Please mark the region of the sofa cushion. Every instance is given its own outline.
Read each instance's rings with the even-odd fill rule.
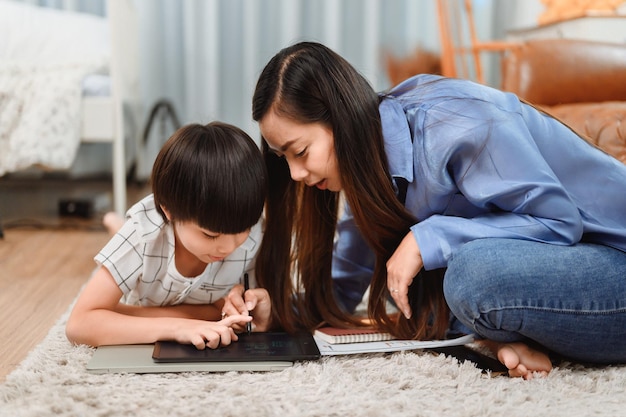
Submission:
[[[502,89],[514,93],[532,103],[544,105],[554,105],[567,103],[613,101],[626,100],[626,44],[600,42],[571,39],[542,39],[524,42],[513,48],[505,54],[502,64],[503,77],[502,82]]]

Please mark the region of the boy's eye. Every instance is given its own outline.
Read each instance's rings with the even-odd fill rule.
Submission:
[[[218,235],[213,235],[203,232],[204,236],[208,239],[214,240],[218,238],[220,236]]]

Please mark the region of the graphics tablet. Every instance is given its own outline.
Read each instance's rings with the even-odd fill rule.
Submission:
[[[258,332],[260,333],[239,334],[239,340],[227,346],[214,349],[197,350],[193,345],[186,345],[173,342],[156,342],[152,358],[157,362],[162,363],[173,362],[177,363],[186,362],[239,362],[262,361],[287,361],[316,360],[320,358],[320,352],[311,334],[307,333],[290,334],[279,332]]]
[[[195,362],[163,363],[155,362],[152,358],[154,344],[141,344],[139,345],[122,345],[104,346],[97,348],[85,369],[90,373],[98,374],[117,373],[137,373],[141,374],[152,373],[171,373],[196,371],[203,372],[255,371],[278,371],[294,366],[292,361],[259,361],[237,362]]]

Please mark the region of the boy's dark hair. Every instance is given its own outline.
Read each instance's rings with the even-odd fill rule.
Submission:
[[[157,209],[167,222],[162,206],[169,212],[171,221],[188,221],[196,223],[202,228],[218,233],[231,234],[241,233],[256,224],[261,216],[267,191],[267,178],[265,165],[260,150],[253,140],[242,130],[226,123],[213,122],[204,126],[199,124],[190,124],[179,129],[169,138],[160,151],[153,166],[151,178],[152,188]]]

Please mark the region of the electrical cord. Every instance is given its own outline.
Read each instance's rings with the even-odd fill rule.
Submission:
[[[180,120],[173,104],[169,99],[159,99],[152,107],[144,128],[142,135],[142,141],[144,146],[149,142],[150,134],[156,121],[160,121],[160,133],[164,143],[168,136],[167,121],[170,121],[174,130],[178,130],[181,126]],[[142,183],[137,176],[137,161],[133,160],[127,175],[127,180],[133,180],[138,183]]]
[[[173,104],[168,99],[161,99],[154,104],[152,108],[144,129],[143,136],[143,140],[144,146],[148,141],[149,135],[156,117],[163,111],[167,117],[168,116],[172,123],[175,130],[181,127],[181,124]],[[164,135],[166,130],[165,125],[167,118],[162,116],[160,119],[161,121],[161,131]]]

